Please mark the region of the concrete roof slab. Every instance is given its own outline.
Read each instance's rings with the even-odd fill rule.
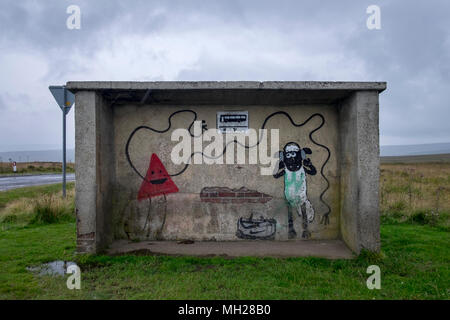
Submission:
[[[386,82],[330,82],[308,81],[268,81],[264,82],[252,81],[164,81],[142,82],[112,81],[76,81],[67,83],[67,88],[74,93],[81,91],[96,91],[102,94],[107,100],[114,101],[114,105],[133,103],[141,103],[156,105],[286,105],[313,104],[325,104],[336,103],[347,97],[356,91],[373,91],[382,92],[386,87]]]
[[[381,92],[386,89],[386,82],[342,82],[338,81],[334,82],[312,81],[266,81],[262,82],[256,81],[155,81],[149,82],[127,81],[70,81],[66,84],[68,89],[74,92],[82,90],[145,90],[149,89],[154,90],[212,90],[210,89],[223,90],[262,89],[263,90],[349,90],[353,91],[362,90],[375,90]]]

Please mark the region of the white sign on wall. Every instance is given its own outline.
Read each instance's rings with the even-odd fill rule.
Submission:
[[[217,128],[221,133],[232,132],[244,132],[248,130],[249,126],[248,115],[248,111],[221,111],[217,113]]]

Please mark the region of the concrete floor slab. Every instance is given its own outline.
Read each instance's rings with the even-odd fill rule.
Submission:
[[[136,253],[140,254],[157,255],[193,256],[208,257],[216,256],[235,257],[251,256],[260,257],[275,257],[279,258],[294,257],[305,257],[309,256],[320,257],[330,259],[352,259],[354,256],[350,249],[340,240],[316,240],[304,241],[300,240],[284,241],[226,241],[222,242],[208,241],[202,241],[190,243],[186,243],[174,241],[147,241],[135,242],[124,240],[120,240],[114,242],[106,252],[111,255],[122,254],[131,254]]]

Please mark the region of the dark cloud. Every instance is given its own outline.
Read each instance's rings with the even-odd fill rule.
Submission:
[[[0,79],[3,87],[8,87],[8,99],[0,95],[0,111],[18,112],[26,132],[17,132],[17,142],[40,135],[29,133],[33,126],[25,125],[33,122],[29,114],[44,119],[59,119],[48,106],[53,102],[46,89],[49,84],[62,83],[68,80],[335,80],[382,80],[388,82],[388,89],[381,97],[381,140],[383,144],[437,142],[449,140],[450,128],[446,122],[450,116],[449,99],[447,95],[450,71],[450,23],[447,16],[450,11],[450,2],[446,0],[427,1],[354,1],[350,0],[306,1],[263,1],[259,0],[201,1],[175,0],[171,1],[121,0],[88,1],[74,0],[22,1],[3,0],[0,5],[0,64],[3,73],[15,79]],[[72,4],[80,5],[82,15],[81,30],[67,30],[66,25],[66,7]],[[382,30],[366,29],[366,7],[375,3],[381,7]],[[59,127],[55,120],[53,127],[39,136],[46,143],[55,143]],[[0,134],[16,130],[7,119],[20,118],[11,116],[0,119]],[[21,113],[28,106],[32,112]],[[19,84],[24,79],[23,89]]]

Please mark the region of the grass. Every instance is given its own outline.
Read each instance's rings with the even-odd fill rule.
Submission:
[[[75,221],[74,210],[75,212],[74,199],[75,191],[73,182],[67,184],[66,200],[62,198],[61,184],[14,189],[0,193],[0,230],[3,231],[9,228],[16,227],[23,227],[34,224],[43,224]]]
[[[409,164],[414,163],[412,164],[435,163],[450,163],[450,153],[443,154],[438,154],[420,155],[398,156],[384,156],[380,157],[381,164],[390,164],[394,163],[399,164]]]
[[[62,162],[17,162],[17,173],[15,173],[19,175],[24,174],[33,174],[56,173],[62,173]],[[5,175],[14,175],[12,164],[9,162],[0,162],[0,176]],[[73,174],[75,165],[74,163],[66,163],[66,171]]]
[[[61,184],[53,184],[49,185],[45,185],[41,186],[29,187],[14,189],[2,192],[0,192],[0,215],[4,212],[4,208],[9,204],[10,205],[15,202],[28,201],[44,196],[55,195],[62,190]],[[66,185],[68,195],[74,196],[74,182],[68,182]]]
[[[202,258],[141,255],[108,256],[102,255],[75,255],[75,223],[61,220],[57,223],[37,224],[31,220],[22,223],[0,222],[0,299],[446,299],[450,299],[450,239],[448,225],[446,189],[440,194],[440,202],[437,207],[434,200],[424,199],[426,206],[417,201],[409,203],[410,188],[422,190],[412,198],[420,195],[433,196],[432,188],[443,185],[447,189],[448,170],[425,167],[422,171],[428,174],[404,189],[403,185],[416,178],[404,174],[405,167],[383,166],[382,184],[385,189],[381,230],[382,254],[365,252],[353,260],[329,260],[318,258],[242,258],[228,259],[221,257]],[[69,290],[66,286],[66,277],[36,276],[25,269],[29,266],[34,266],[54,260],[75,260],[81,268],[81,290]],[[21,203],[26,196],[29,201],[43,192],[49,196],[58,194],[60,185],[31,188],[25,192],[14,190],[0,193],[1,214],[14,203]],[[366,268],[373,263],[381,267],[381,290],[369,290],[366,286]],[[439,213],[436,219],[427,216],[427,212]]]
[[[450,250],[448,233],[426,226],[404,224],[400,225],[383,225],[381,229],[383,257],[364,255],[354,260],[329,260],[317,258],[292,258],[286,259],[264,258],[247,258],[225,259],[220,257],[208,258],[128,255],[124,256],[74,256],[75,244],[75,223],[60,223],[50,225],[8,229],[0,234],[1,255],[0,299],[449,299],[450,280],[449,263]],[[81,269],[82,290],[67,290],[65,277],[36,276],[26,271],[25,267],[60,259],[77,261]],[[371,264],[379,265],[382,273],[381,290],[368,290],[365,284],[367,278],[366,269]]]
[[[386,222],[403,222],[407,221],[425,224],[438,225],[445,229],[450,230],[450,163],[419,163],[397,164],[383,164],[381,167],[380,190],[380,201],[382,220]]]

